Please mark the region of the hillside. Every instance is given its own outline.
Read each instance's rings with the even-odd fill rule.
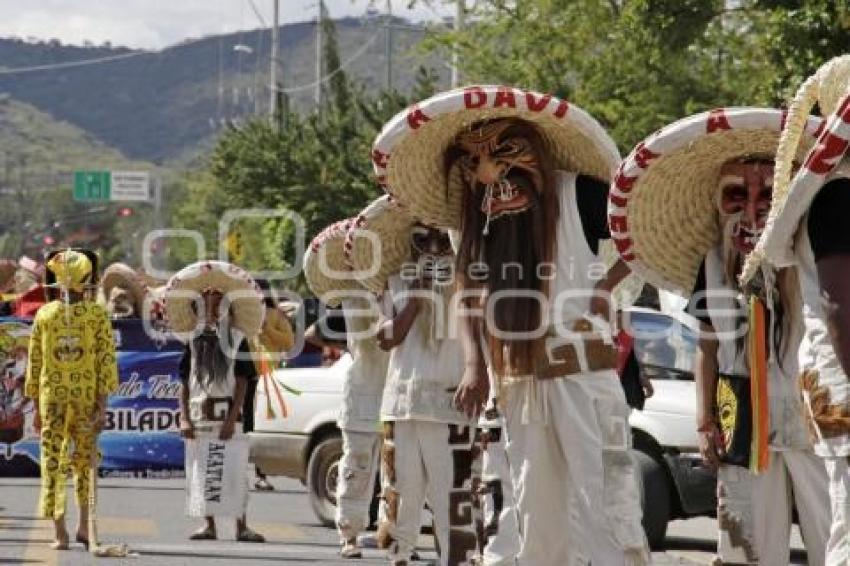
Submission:
[[[46,71],[0,75],[0,91],[87,131],[106,144],[133,158],[162,162],[190,154],[197,144],[212,137],[227,120],[239,120],[256,111],[266,111],[268,104],[269,29],[263,29],[193,40],[157,53],[147,53],[101,64]],[[338,41],[343,62],[357,56],[345,70],[369,91],[384,87],[386,68],[384,30],[377,22],[369,23],[354,18],[336,21]],[[280,54],[284,87],[304,87],[291,94],[291,106],[297,110],[312,109],[315,77],[315,24],[307,22],[282,26]],[[0,39],[0,63],[9,68],[82,60],[128,53],[127,48],[63,46],[55,42],[35,44],[12,39]],[[445,75],[446,69],[434,61],[423,61],[414,48],[424,32],[406,27],[393,30],[393,86],[401,90],[409,88],[419,64],[426,64]]]
[[[31,171],[37,171],[40,177],[47,173],[59,174],[81,168],[142,167],[150,168],[151,164],[126,158],[121,152],[99,141],[90,133],[72,124],[56,119],[31,105],[0,94],[0,154],[3,158],[5,167],[16,171],[22,166]]]
[[[77,126],[58,120],[28,104],[0,95],[0,209],[0,257],[15,256],[21,252],[37,255],[45,236],[53,237],[57,243],[82,229],[92,226],[111,225],[117,204],[92,210],[93,206],[73,202],[71,187],[73,170],[81,169],[140,169],[153,170],[152,164],[127,158],[120,152],[107,146]],[[149,215],[148,207],[138,207],[138,215]]]

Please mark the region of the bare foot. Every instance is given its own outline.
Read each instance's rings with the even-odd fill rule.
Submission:
[[[69,550],[69,535],[63,519],[58,520],[54,520],[54,526],[55,532],[54,541],[50,544],[50,548],[54,550]]]

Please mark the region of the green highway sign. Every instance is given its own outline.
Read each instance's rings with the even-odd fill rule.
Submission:
[[[103,201],[109,201],[111,198],[111,172],[102,170],[96,171],[74,171],[74,200],[82,202]]]

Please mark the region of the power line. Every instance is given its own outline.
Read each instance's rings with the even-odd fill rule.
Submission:
[[[158,55],[170,50],[182,48],[197,43],[218,39],[221,41],[225,36],[230,34],[220,34],[213,36],[207,36],[184,41],[174,45],[158,49],[142,49],[120,54],[101,57],[83,60],[15,68],[5,69],[0,69],[0,75],[8,75],[41,71],[62,70],[62,69],[86,66],[107,63],[118,60],[127,59],[144,55]]]
[[[259,21],[262,27],[264,28],[268,27],[263,17],[257,8],[253,0],[247,0],[252,10]]]
[[[0,75],[6,75],[51,70],[56,70],[105,63],[140,56],[140,55],[161,53],[162,49],[153,51],[147,50],[141,50],[121,54],[86,60],[33,66],[7,69],[0,69]]]
[[[373,43],[382,35],[380,31],[374,34],[350,57],[341,63],[338,68],[315,81],[309,83],[287,88],[276,88],[276,92],[291,93],[314,89],[319,85],[325,83],[334,76],[342,71],[362,56]]]

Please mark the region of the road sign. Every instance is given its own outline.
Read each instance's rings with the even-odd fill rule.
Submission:
[[[109,201],[111,194],[111,173],[108,171],[75,171],[74,176],[74,200],[82,202],[101,201]]]
[[[90,171],[75,171],[74,176],[74,200],[82,202],[103,201],[151,201],[150,186],[150,174],[145,171],[114,171],[92,170]]]
[[[111,201],[146,201],[150,200],[150,177],[148,172],[144,171],[113,171],[111,175]]]

